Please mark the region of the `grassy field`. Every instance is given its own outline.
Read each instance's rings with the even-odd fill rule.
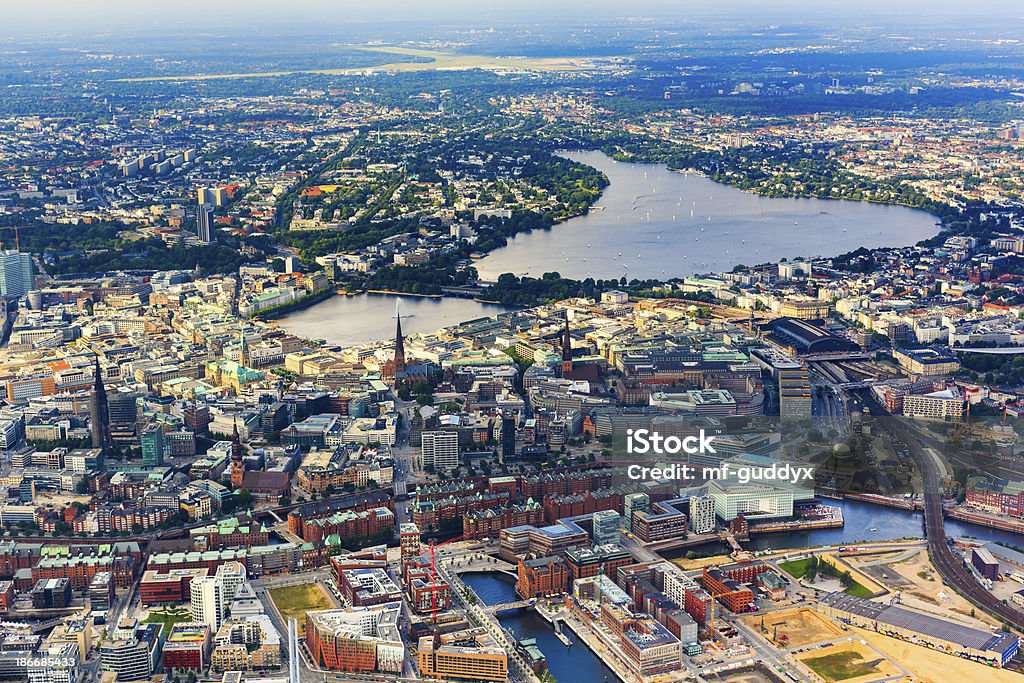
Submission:
[[[865,598],[873,596],[873,592],[861,584],[855,581],[853,581],[850,585],[845,588],[844,592],[853,596]]]
[[[790,561],[779,563],[779,567],[792,576],[797,579],[803,578],[807,570],[811,560],[809,557],[803,559]]]
[[[163,630],[162,635],[166,638],[175,624],[181,622],[191,622],[191,615],[189,609],[155,609],[151,610],[148,616],[144,619],[144,623],[159,623],[163,624]]]
[[[804,558],[804,559],[782,562],[778,566],[784,571],[797,579],[804,578],[812,558]],[[857,597],[870,597],[876,593],[853,578],[850,584],[844,588],[844,592]]]
[[[859,652],[851,651],[842,651],[803,660],[803,663],[824,679],[833,683],[850,679],[878,673],[879,669],[871,663],[864,660]]]
[[[341,75],[353,75],[370,71],[383,72],[400,72],[446,70],[453,71],[479,69],[498,71],[544,71],[548,72],[589,70],[595,68],[600,60],[585,58],[553,57],[539,58],[512,56],[491,56],[447,53],[439,51],[385,46],[367,46],[354,49],[415,58],[420,61],[391,62],[367,67],[278,71],[145,77],[116,79],[117,82],[142,82],[274,77],[302,74]]]
[[[311,611],[329,609],[335,606],[318,583],[309,583],[270,589],[269,594],[277,608],[285,618],[296,618],[301,634],[304,630],[305,618],[305,613]]]

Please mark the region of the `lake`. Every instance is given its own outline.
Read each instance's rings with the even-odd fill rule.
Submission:
[[[591,212],[548,229],[521,234],[474,264],[484,279],[491,280],[505,272],[538,276],[554,270],[570,278],[669,278],[731,269],[740,262],[749,265],[799,256],[834,256],[862,247],[909,246],[938,233],[937,219],[925,211],[862,202],[763,197],[716,183],[701,175],[669,171],[665,165],[619,163],[601,152],[565,152],[566,157],[597,168],[606,174],[610,183]]]
[[[309,339],[325,339],[328,343],[349,346],[393,338],[395,331],[395,307],[398,300],[402,316],[402,327],[405,334],[434,332],[440,328],[476,318],[497,315],[508,310],[502,306],[477,302],[470,299],[448,298],[434,298],[367,293],[349,296],[335,296],[307,308],[285,315],[277,321],[281,327],[298,336]]]

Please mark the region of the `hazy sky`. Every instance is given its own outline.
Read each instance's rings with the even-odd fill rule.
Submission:
[[[431,20],[475,22],[518,18],[584,21],[615,16],[685,16],[693,11],[769,19],[808,15],[852,19],[898,14],[927,17],[942,14],[959,14],[990,19],[1002,16],[1020,18],[1024,10],[1016,0],[640,0],[299,0],[291,3],[280,0],[93,0],[5,0],[3,11],[3,33],[19,29],[108,28],[137,28],[161,23],[186,24],[210,28],[226,24],[246,25],[275,22],[281,25],[311,23],[315,26],[346,21]]]

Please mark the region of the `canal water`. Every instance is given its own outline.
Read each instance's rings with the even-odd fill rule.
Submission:
[[[834,256],[863,247],[912,245],[937,233],[936,218],[926,212],[903,207],[848,201],[764,197],[716,183],[701,175],[669,171],[665,165],[621,163],[598,151],[564,153],[567,157],[603,171],[611,182],[590,212],[549,229],[517,235],[506,247],[493,251],[474,265],[486,280],[507,272],[537,276],[554,271],[571,278],[667,278],[730,270],[739,263],[750,265],[799,256]]]
[[[583,643],[567,628],[565,633],[574,643],[568,648],[556,638],[552,626],[533,611],[521,610],[499,616],[499,620],[502,625],[512,630],[516,639],[535,638],[538,647],[545,655],[550,673],[561,683],[619,683],[620,679]],[[508,577],[494,573],[462,574],[463,581],[476,592],[482,602],[488,605],[514,601],[514,585]]]
[[[332,344],[350,346],[393,338],[395,331],[395,312],[397,301],[402,315],[402,327],[405,334],[434,332],[444,327],[481,317],[492,317],[510,309],[497,305],[481,303],[470,299],[417,297],[367,293],[349,296],[334,296],[312,306],[284,316],[275,322],[292,333],[306,339],[323,339]]]
[[[838,501],[825,499],[824,503],[842,508],[844,517],[844,528],[839,528],[787,533],[760,535],[742,544],[745,548],[755,550],[797,548],[828,545],[849,545],[862,542],[924,537],[924,515],[852,500]],[[946,535],[956,538],[970,538],[983,541],[997,541],[1011,545],[1024,546],[1024,536],[1004,531],[967,524],[954,520],[946,519],[944,526]],[[665,555],[671,557],[684,556],[689,549],[704,554],[718,551],[722,547],[715,542]]]
[[[923,515],[856,501],[825,501],[843,508],[845,528],[760,536],[742,545],[754,550],[795,548],[828,545],[849,545],[861,542],[923,537]],[[532,611],[523,610],[502,615],[499,619],[502,625],[512,630],[516,638],[534,638],[547,659],[550,672],[561,683],[603,683],[606,676],[609,683],[619,683],[619,678],[570,632],[567,633],[574,643],[569,649],[555,637],[553,627]],[[515,601],[514,586],[509,577],[494,572],[462,575],[464,582],[475,591],[482,602],[489,605]],[[948,520],[945,524],[946,534],[953,537],[995,541],[1024,546],[1024,536]],[[690,549],[709,554],[723,550],[717,543]],[[683,555],[687,551],[681,551],[666,557]]]

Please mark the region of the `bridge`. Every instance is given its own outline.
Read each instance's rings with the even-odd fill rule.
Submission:
[[[511,611],[521,609],[525,609],[534,605],[535,601],[533,600],[519,600],[517,601],[497,604],[493,605],[485,606],[482,608],[484,612],[492,615],[496,615],[501,612]]]
[[[517,568],[513,565],[497,558],[489,558],[486,560],[478,560],[463,563],[456,559],[447,563],[447,569],[452,572],[457,574],[468,573],[488,573],[495,572],[504,574],[514,579],[518,579]]]
[[[53,628],[59,625],[69,618],[72,615],[66,615],[58,617],[52,618],[45,621],[34,623],[31,629],[32,633],[39,633],[48,629]]]

